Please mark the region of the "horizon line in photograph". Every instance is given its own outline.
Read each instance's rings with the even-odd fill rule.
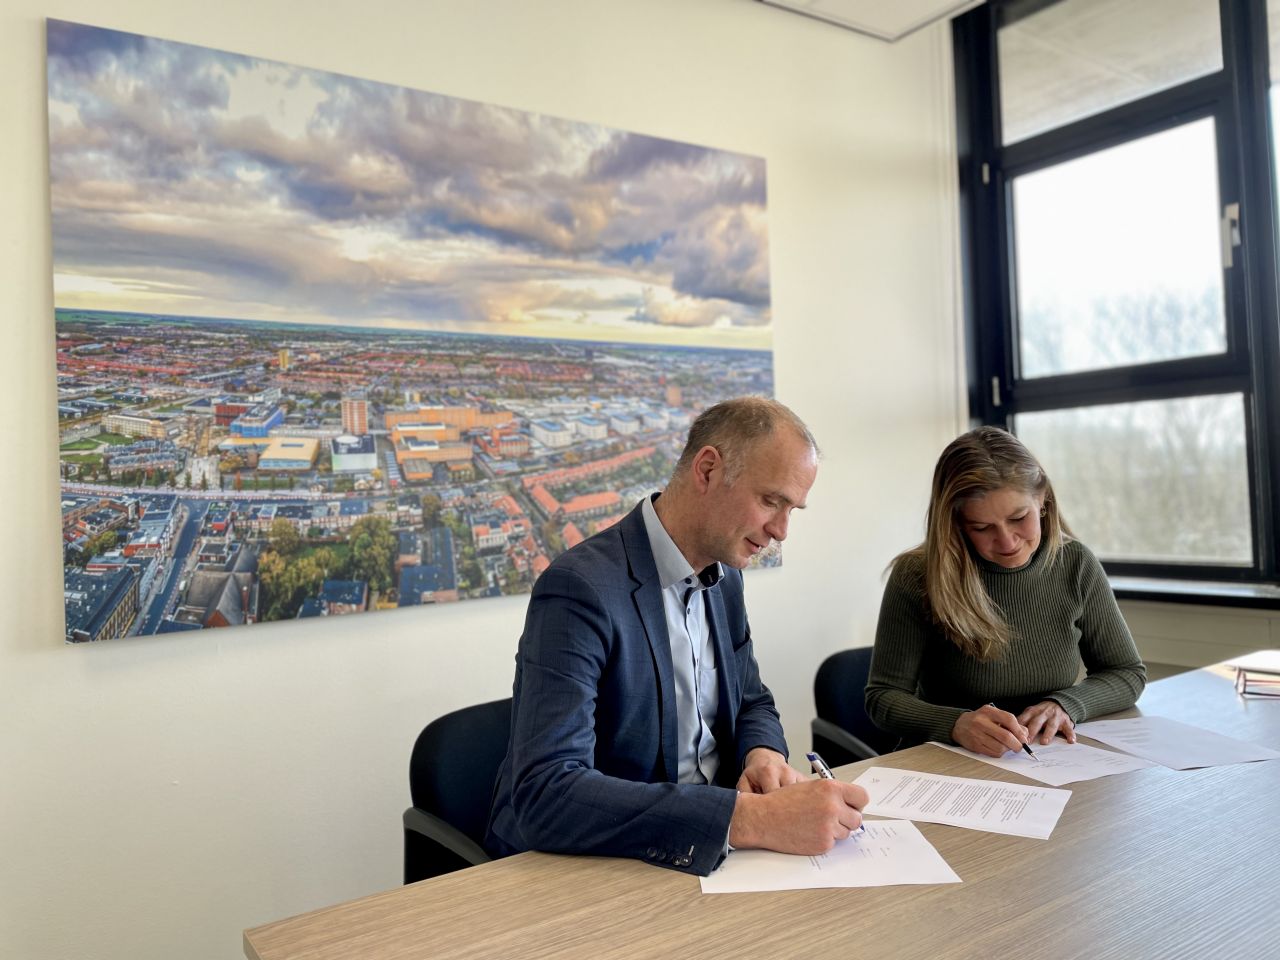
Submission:
[[[274,333],[321,331],[327,333],[371,336],[400,334],[415,337],[441,336],[446,338],[538,341],[573,343],[578,345],[669,350],[702,350],[765,353],[773,352],[768,342],[760,346],[735,343],[709,343],[648,339],[603,339],[598,330],[593,337],[590,331],[575,330],[573,336],[560,336],[548,331],[531,332],[523,327],[511,332],[490,328],[474,330],[409,325],[397,326],[367,326],[347,320],[264,320],[246,317],[183,314],[171,312],[117,310],[55,304],[55,324],[73,323],[77,315],[98,323],[115,318],[128,323],[173,323],[197,326],[201,323],[259,326],[268,328]]]

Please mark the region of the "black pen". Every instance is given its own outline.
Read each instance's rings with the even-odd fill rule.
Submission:
[[[1022,750],[1026,752],[1032,759],[1038,762],[1038,758],[1026,742],[1022,742]],[[997,709],[1001,709],[997,705],[990,701],[987,705]]]

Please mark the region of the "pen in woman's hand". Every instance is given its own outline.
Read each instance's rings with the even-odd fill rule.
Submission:
[[[1034,760],[1038,762],[1038,758],[1026,742],[1022,742],[1022,750]],[[986,704],[996,709],[1001,709],[992,702]]]

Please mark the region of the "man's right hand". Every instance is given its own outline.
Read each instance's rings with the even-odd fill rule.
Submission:
[[[862,822],[861,809],[870,801],[866,792],[861,786],[836,780],[818,779],[792,784],[765,794],[739,793],[730,824],[729,843],[735,848],[760,848],[801,855],[817,855],[829,851],[836,841],[847,838]]]

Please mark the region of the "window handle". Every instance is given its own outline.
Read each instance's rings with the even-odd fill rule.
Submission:
[[[1241,245],[1242,241],[1240,226],[1240,212],[1239,203],[1225,204],[1220,222],[1222,257],[1222,264],[1224,269],[1231,269],[1233,265],[1233,249]]]

